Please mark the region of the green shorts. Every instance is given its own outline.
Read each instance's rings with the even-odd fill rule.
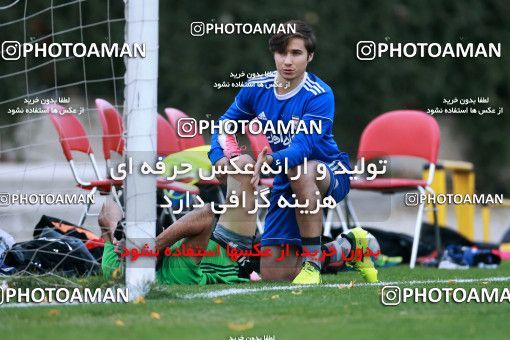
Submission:
[[[157,272],[157,279],[160,284],[192,284],[201,285],[219,283],[229,284],[234,283],[248,282],[249,279],[239,278],[239,268],[237,262],[233,261],[227,256],[225,248],[219,246],[220,254],[216,256],[204,256],[199,264],[195,263],[192,258],[184,256],[164,256],[161,267]],[[218,244],[210,239],[206,250],[213,251],[218,250]],[[183,239],[171,247],[172,251],[181,246]]]

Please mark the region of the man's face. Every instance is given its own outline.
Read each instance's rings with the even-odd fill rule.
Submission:
[[[287,81],[291,81],[302,76],[306,70],[307,64],[313,59],[313,53],[308,54],[304,44],[304,40],[300,38],[291,38],[286,48],[286,49],[283,53],[275,52],[274,56],[276,68],[279,74]]]

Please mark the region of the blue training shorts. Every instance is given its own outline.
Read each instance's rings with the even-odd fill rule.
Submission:
[[[270,196],[270,205],[266,216],[263,234],[261,240],[261,245],[265,246],[287,244],[301,246],[301,238],[296,218],[295,208],[280,208],[277,203],[280,196],[284,196],[290,204],[295,202],[292,196],[292,191],[289,184],[283,190],[273,189]],[[332,196],[338,204],[347,195],[350,189],[350,185],[349,174],[339,174],[335,175],[333,170],[330,166],[326,164],[331,180],[326,196]],[[277,176],[286,176],[284,173]],[[336,165],[334,169],[339,168]]]

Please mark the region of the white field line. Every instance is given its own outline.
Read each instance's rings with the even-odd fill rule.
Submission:
[[[190,294],[179,296],[179,297],[188,299],[199,298],[212,298],[261,292],[268,291],[281,291],[314,288],[345,288],[349,286],[349,284],[322,284],[320,285],[298,285],[276,286],[270,286],[255,288],[232,288],[207,292],[205,293]],[[420,280],[402,281],[388,282],[366,283],[355,283],[354,287],[373,287],[393,285],[412,285],[431,284],[454,283],[470,283],[487,281],[488,282],[506,282],[510,281],[510,277],[491,277],[487,278],[459,279],[429,280]]]
[[[270,286],[255,288],[233,288],[194,294],[181,295],[180,298],[190,299],[199,298],[211,298],[262,292],[269,291],[281,291],[302,289],[315,288],[342,288],[350,286],[350,284],[323,284],[319,285],[298,285],[276,286]],[[425,284],[456,283],[492,282],[510,282],[510,277],[489,277],[487,278],[459,279],[429,280],[422,280],[400,281],[389,282],[367,283],[356,283],[353,287],[374,287],[392,285],[416,285]],[[54,303],[17,303],[1,304],[0,309],[6,308],[39,307],[47,307],[54,306],[58,307],[69,306],[78,306],[86,304],[97,304],[95,303]]]

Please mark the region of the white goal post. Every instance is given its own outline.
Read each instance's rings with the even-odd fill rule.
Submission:
[[[144,161],[150,162],[156,159],[156,133],[158,62],[158,36],[159,8],[158,0],[126,0],[125,14],[125,42],[131,45],[135,43],[144,43],[146,47],[146,58],[126,58],[124,119],[126,123],[126,157],[130,157],[133,162],[133,169],[139,169]],[[130,249],[134,247],[141,249],[146,242],[152,250],[155,246],[156,218],[156,178],[143,175],[136,170],[125,179],[125,193],[126,246]],[[145,293],[155,278],[155,258],[141,257],[135,261],[126,260],[126,285],[129,290],[130,300]]]

